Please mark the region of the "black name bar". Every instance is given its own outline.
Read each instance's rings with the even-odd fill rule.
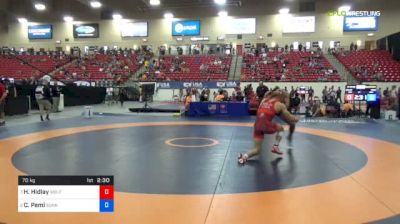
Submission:
[[[114,185],[114,177],[112,176],[19,176],[18,179],[18,184],[21,185],[98,185],[109,186]]]

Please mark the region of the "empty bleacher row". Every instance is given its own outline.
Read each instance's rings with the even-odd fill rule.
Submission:
[[[378,50],[366,51],[362,50],[360,51],[343,52],[335,54],[337,58],[352,74],[357,80],[362,81],[383,81],[387,82],[400,81],[400,63],[394,60],[392,56],[388,51],[382,50]]]
[[[261,54],[257,56],[250,53],[244,55],[243,60],[241,81],[273,81],[277,82],[281,81],[292,82],[307,82],[330,81],[341,81],[341,77],[329,62],[323,55],[323,54],[311,52],[269,52]]]
[[[231,64],[232,56],[201,55],[198,56],[164,56],[157,59],[150,63],[145,74],[141,78],[142,81],[154,80],[163,81],[163,80],[176,81],[190,80],[190,81],[213,80],[227,80]]]

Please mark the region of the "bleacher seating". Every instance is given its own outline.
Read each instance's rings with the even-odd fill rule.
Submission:
[[[65,71],[62,71],[56,74],[55,77],[60,80],[66,80],[71,79],[65,75],[67,73],[76,77],[74,79],[91,81],[102,80],[112,80],[116,77],[120,75],[122,80],[127,80],[129,75],[134,73],[138,70],[140,66],[137,62],[137,56],[133,55],[128,57],[121,55],[115,55],[117,56],[109,55],[98,54],[93,57],[85,58],[81,60],[81,62],[76,61],[68,66],[66,67]]]
[[[49,73],[49,72],[53,71],[60,66],[62,66],[69,62],[69,57],[65,56],[58,56],[38,55],[21,55],[17,56],[17,58],[25,62],[35,68],[45,73]]]
[[[277,81],[300,82],[334,81],[342,81],[340,76],[329,62],[322,54],[318,56],[310,52],[289,52],[285,53],[279,52],[269,52],[266,56],[261,53],[258,57],[253,54],[245,54],[243,58],[242,74],[241,81]],[[308,60],[312,57],[317,58],[318,64],[322,64],[323,69],[315,67],[310,67]],[[285,64],[287,70],[284,81],[281,78],[281,71],[283,68],[283,64]],[[273,57],[281,57],[282,61],[278,60],[274,62]],[[332,71],[332,74],[324,74],[328,70]],[[298,69],[294,68],[298,67]]]
[[[0,76],[9,77],[13,78],[17,80],[25,79],[29,78],[37,72],[37,70],[25,63],[24,63],[18,59],[13,56],[4,56],[0,55]],[[42,74],[38,72],[40,74],[36,74],[39,75]]]
[[[152,78],[147,78],[150,79],[162,80],[181,81],[188,81],[223,80],[227,80],[228,78],[232,58],[229,56],[203,55],[197,55],[195,56],[167,56],[163,57],[160,61],[160,73]],[[202,64],[209,66],[206,72],[200,69]],[[149,72],[147,72],[145,76],[149,77]],[[175,67],[180,69],[170,69]],[[156,71],[153,70],[151,73]]]
[[[352,72],[353,76],[358,80],[363,81],[385,81],[387,82],[400,81],[400,63],[394,60],[389,52],[384,50],[374,50],[370,51],[364,50],[359,51],[352,51],[347,54],[341,53],[334,54],[337,58],[348,70]],[[363,69],[367,69],[367,73],[360,74],[360,72],[355,71],[357,66],[363,67]],[[382,73],[382,77],[376,76],[377,73]]]

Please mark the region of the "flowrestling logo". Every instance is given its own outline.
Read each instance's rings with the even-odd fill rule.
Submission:
[[[332,11],[328,11],[327,15],[330,16],[345,16],[362,17],[378,17],[381,15],[381,11],[342,11],[330,10]]]
[[[175,36],[193,36],[200,35],[200,21],[198,20],[193,20],[191,21],[177,21],[172,23],[172,35]]]

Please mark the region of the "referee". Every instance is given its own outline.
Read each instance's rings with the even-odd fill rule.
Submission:
[[[43,117],[46,113],[46,120],[50,120],[49,115],[52,109],[52,101],[53,101],[50,87],[49,86],[51,80],[51,76],[45,75],[42,79],[42,84],[38,85],[35,91],[35,96],[39,107],[40,113],[40,117],[41,121],[44,121]]]

